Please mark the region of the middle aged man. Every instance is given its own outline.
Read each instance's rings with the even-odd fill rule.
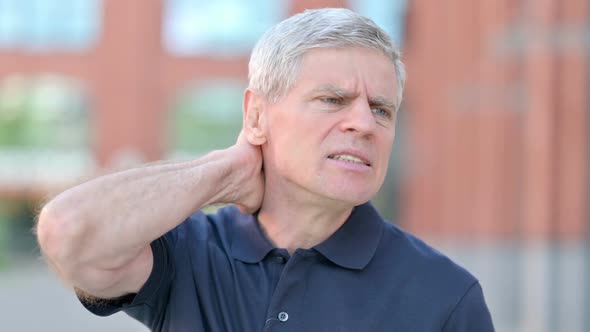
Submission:
[[[415,237],[384,221],[369,202],[383,183],[394,138],[396,118],[403,90],[404,70],[397,51],[388,36],[370,20],[345,9],[321,9],[298,14],[278,24],[263,36],[251,55],[249,88],[245,91],[243,129],[235,145],[194,160],[143,167],[101,177],[63,192],[43,208],[38,225],[39,243],[49,262],[60,276],[74,287],[83,304],[96,315],[107,315],[122,310],[156,331],[493,331],[492,323],[479,283],[472,275]],[[220,203],[236,204],[209,216],[196,211],[205,206]]]

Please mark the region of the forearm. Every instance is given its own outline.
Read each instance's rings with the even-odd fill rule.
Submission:
[[[73,269],[77,266],[91,266],[104,270],[116,269],[129,263],[142,252],[149,243],[176,226],[195,210],[223,199],[230,166],[220,150],[195,161],[149,166],[125,171],[101,177],[72,188],[59,195],[45,206],[40,216],[39,225],[39,241],[44,252],[59,271]]]

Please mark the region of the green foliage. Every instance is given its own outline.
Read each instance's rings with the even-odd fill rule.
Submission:
[[[181,95],[171,116],[171,126],[168,130],[172,136],[173,150],[196,154],[216,149],[226,148],[234,143],[241,128],[242,120],[241,109],[243,86],[232,82],[208,82],[207,84],[189,88],[185,93]]]
[[[69,80],[52,76],[45,76],[33,78],[27,78],[16,76],[4,80],[0,86],[0,147],[35,148],[66,148],[84,146],[88,144],[88,127],[86,105],[83,93]]]
[[[32,229],[35,219],[34,202],[19,199],[9,200],[0,200],[0,269],[7,266],[11,257],[34,256],[38,256],[36,240],[33,234]]]

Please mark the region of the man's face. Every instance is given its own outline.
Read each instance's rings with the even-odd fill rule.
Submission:
[[[396,114],[394,105],[397,89],[394,65],[383,53],[366,48],[326,48],[312,50],[304,55],[300,64],[296,82],[288,94],[276,103],[267,106],[267,143],[263,147],[266,178],[269,186],[276,186],[301,199],[311,199],[317,202],[329,200],[352,205],[359,205],[371,199],[377,192],[383,183],[394,139]]]

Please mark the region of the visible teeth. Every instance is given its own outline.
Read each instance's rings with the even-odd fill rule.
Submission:
[[[334,155],[332,158],[332,159],[339,160],[347,161],[357,163],[364,164],[364,162],[360,159],[356,157],[348,155]]]

